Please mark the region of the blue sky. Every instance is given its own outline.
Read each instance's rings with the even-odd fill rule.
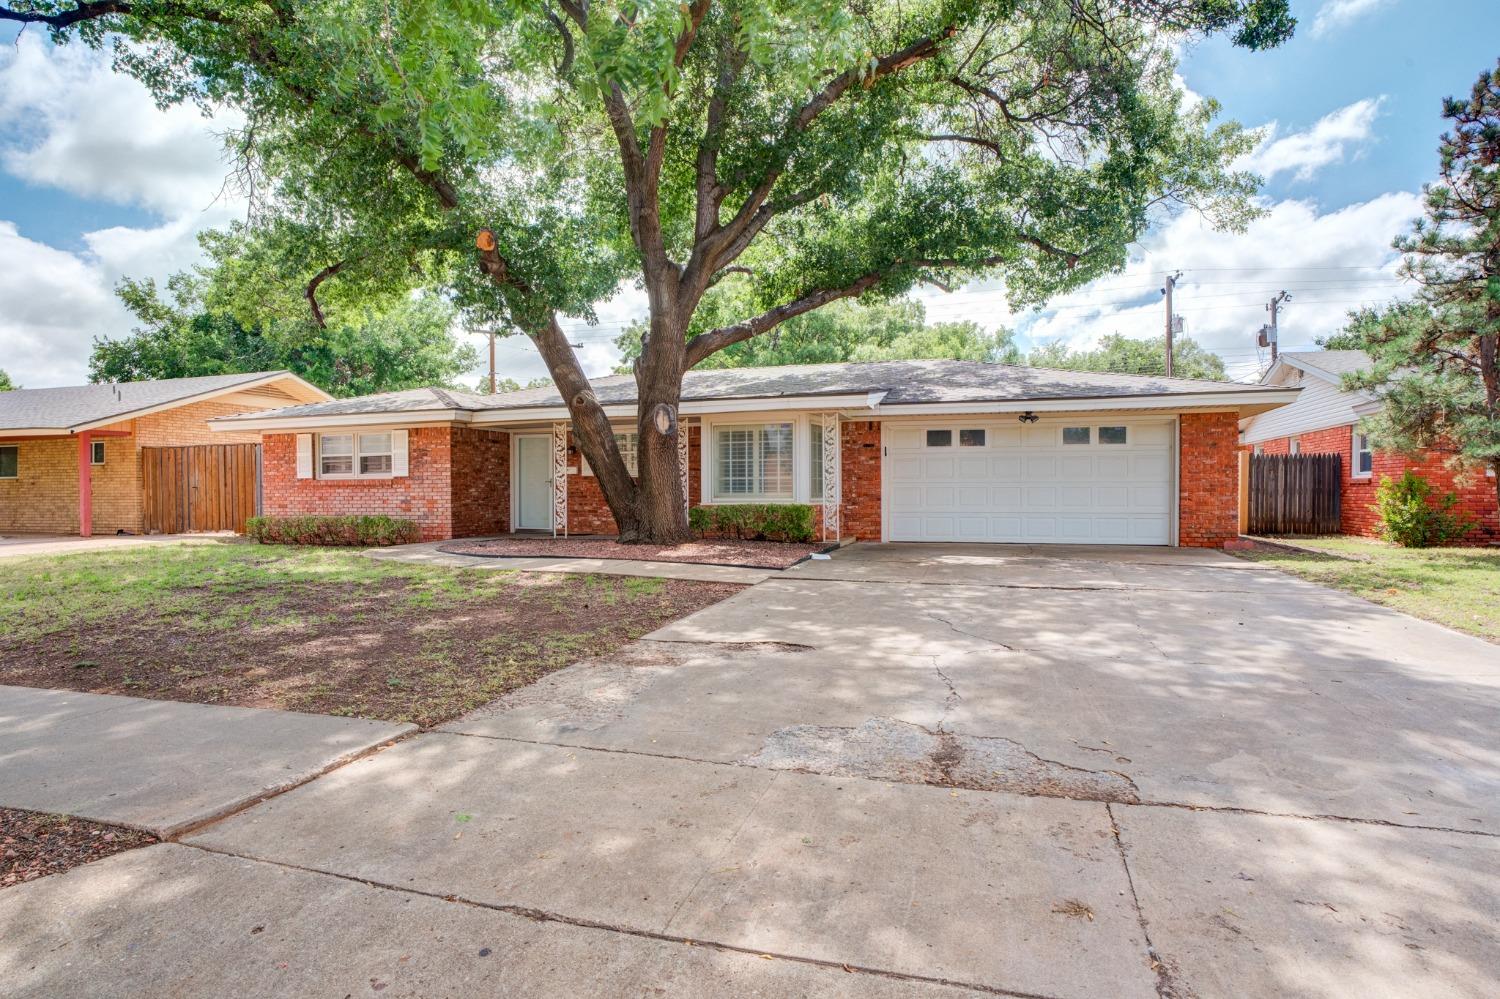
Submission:
[[[1128,269],[1034,312],[1011,314],[998,284],[979,284],[953,294],[921,292],[931,319],[968,319],[1015,328],[1024,346],[1060,339],[1084,347],[1107,333],[1152,336],[1163,324],[1158,288],[1167,270],[1184,270],[1176,298],[1190,335],[1223,354],[1237,377],[1251,377],[1265,359],[1254,347],[1254,331],[1265,319],[1263,303],[1282,287],[1294,293],[1283,320],[1282,344],[1290,349],[1336,329],[1346,308],[1402,295],[1388,243],[1419,211],[1418,191],[1435,169],[1440,97],[1466,93],[1477,74],[1500,57],[1500,4],[1478,0],[1442,0],[1440,16],[1423,0],[1312,0],[1296,4],[1298,36],[1277,52],[1251,54],[1216,39],[1184,48],[1180,73],[1188,90],[1219,99],[1226,116],[1266,132],[1248,165],[1267,176],[1261,202],[1267,213],[1244,234],[1217,234],[1192,215],[1168,220],[1135,248]],[[110,71],[104,58],[75,46],[53,49],[38,31],[0,33],[0,337],[0,366],[24,384],[35,386],[83,382],[92,337],[127,335],[131,321],[111,293],[121,276],[162,278],[197,259],[196,232],[229,221],[243,209],[221,191],[225,169],[215,132],[235,123],[231,113],[209,122],[191,108],[157,109],[139,85]],[[627,291],[601,307],[599,327],[574,326],[587,368],[600,374],[613,366],[612,336],[642,309],[641,296]],[[523,380],[545,373],[533,349],[518,339],[500,350],[506,373]]]

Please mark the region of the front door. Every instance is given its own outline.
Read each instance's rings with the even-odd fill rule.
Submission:
[[[553,441],[550,435],[524,435],[515,437],[516,451],[516,477],[515,530],[548,530],[552,528],[552,496],[551,465]]]

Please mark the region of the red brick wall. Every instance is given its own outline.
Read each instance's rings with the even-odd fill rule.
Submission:
[[[423,540],[438,540],[452,537],[452,438],[449,426],[414,428],[408,431],[409,476],[395,478],[361,480],[297,479],[296,474],[296,434],[266,434],[263,438],[263,513],[268,516],[321,515],[384,515],[417,521]]]
[[[1493,479],[1480,472],[1458,474],[1446,466],[1446,455],[1432,452],[1413,460],[1397,453],[1376,451],[1373,456],[1371,476],[1352,478],[1352,426],[1344,425],[1298,435],[1302,454],[1340,454],[1343,476],[1341,487],[1341,529],[1344,534],[1372,537],[1379,537],[1381,525],[1375,506],[1375,492],[1382,477],[1399,478],[1408,469],[1425,478],[1439,496],[1451,491],[1459,497],[1458,512],[1477,522],[1476,528],[1465,540],[1472,543],[1500,540],[1500,510],[1497,505]],[[1262,454],[1289,454],[1289,438],[1284,437],[1262,442]]]
[[[510,513],[510,434],[502,432],[455,427],[451,431],[451,533],[455,538],[508,532]]]
[[[605,500],[596,475],[582,475],[583,457],[570,433],[569,443],[568,466],[580,470],[568,477],[568,530],[571,535],[592,534],[613,535],[617,533],[617,526]],[[689,505],[698,505],[701,501],[701,427],[689,425]]]
[[[1224,543],[1238,537],[1238,418],[1236,413],[1183,413],[1180,418],[1179,545],[1186,547],[1222,547]]]
[[[843,538],[879,542],[882,535],[881,467],[882,461],[881,424],[877,421],[852,421],[842,423],[841,484],[841,533]]]

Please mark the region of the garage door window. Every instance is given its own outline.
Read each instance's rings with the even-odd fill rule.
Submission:
[[[964,447],[984,447],[986,443],[986,431],[980,427],[973,429],[960,429],[959,434],[959,446]]]
[[[1087,445],[1091,443],[1091,427],[1063,427],[1062,442],[1066,445]]]
[[[952,446],[952,431],[948,429],[931,429],[926,432],[926,445],[929,447],[948,447]]]
[[[793,495],[793,425],[789,423],[716,428],[714,438],[716,455],[715,498],[739,498],[790,499]]]
[[[1098,428],[1099,434],[1099,443],[1105,445],[1123,445],[1128,443],[1127,436],[1127,428],[1123,426],[1102,426]]]

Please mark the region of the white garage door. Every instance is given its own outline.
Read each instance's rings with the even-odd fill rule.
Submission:
[[[1173,422],[1167,421],[1078,420],[1032,424],[971,422],[912,425],[886,423],[885,435],[888,476],[888,540],[1169,545],[1171,541]]]

